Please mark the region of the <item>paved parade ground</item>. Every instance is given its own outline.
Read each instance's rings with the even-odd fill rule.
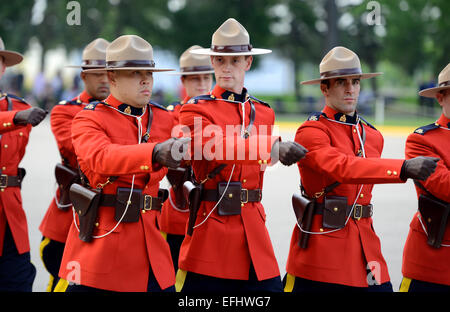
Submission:
[[[21,167],[26,167],[27,173],[22,186],[23,205],[27,215],[29,228],[32,260],[37,269],[37,274],[34,284],[33,290],[37,292],[45,291],[48,280],[48,275],[44,268],[39,255],[39,247],[41,236],[38,227],[47,209],[56,189],[54,174],[54,166],[60,159],[55,140],[50,130],[49,117],[32,130],[29,143]],[[376,185],[373,192],[374,218],[374,228],[381,240],[383,254],[387,262],[394,290],[397,291],[402,277],[401,272],[401,263],[403,247],[408,231],[410,221],[417,208],[416,196],[412,181],[402,184],[396,184]],[[295,222],[291,204],[291,197],[294,192],[298,192],[299,178],[297,165],[286,167],[278,164],[266,171],[264,182],[263,202],[267,216],[267,226],[270,233],[282,276],[285,274],[285,268],[291,235]],[[384,158],[403,158],[406,137],[410,129],[394,128],[380,128],[385,138]],[[304,121],[299,119],[298,125],[292,124],[287,124],[280,127],[280,134],[284,140],[293,140],[296,128]]]

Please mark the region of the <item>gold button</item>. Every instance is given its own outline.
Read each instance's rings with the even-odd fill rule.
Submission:
[[[2,170],[6,170],[6,167],[2,167]]]
[[[148,170],[150,168],[146,165],[145,164],[145,169]]]
[[[6,127],[7,125],[7,123],[3,123],[3,126]]]
[[[363,198],[364,196],[364,194],[360,194],[360,198]]]
[[[267,164],[267,160],[263,160],[263,163],[266,164]]]
[[[241,203],[241,207],[244,207],[244,203]]]
[[[339,210],[338,207],[335,207],[332,209],[336,212]]]
[[[387,170],[387,175],[391,176],[390,175],[392,174],[392,171],[391,170]]]
[[[7,126],[11,126],[12,124],[13,123],[9,122],[8,121]]]
[[[325,230],[322,228],[320,228],[319,231],[322,232]]]
[[[8,145],[6,144],[5,143],[4,148],[8,148]]]
[[[358,131],[355,129],[353,129],[353,132],[356,133]]]
[[[23,136],[23,132],[19,132],[19,136]]]
[[[245,179],[243,179],[243,183],[246,183],[248,181]]]
[[[430,218],[428,218],[427,221],[429,223],[433,220]]]
[[[143,211],[141,212],[145,214],[147,212],[145,210],[141,210]]]
[[[262,160],[258,160],[258,164],[262,164]]]
[[[143,166],[140,166],[140,169],[143,170],[145,169],[145,166],[141,165]]]
[[[1,188],[0,191],[3,192],[4,192],[4,188]]]
[[[398,174],[397,171],[393,171],[393,174],[396,175]]]
[[[205,213],[204,211],[203,216],[206,216],[206,212]]]
[[[95,226],[98,227],[99,225],[98,221],[97,223],[96,221]]]
[[[232,198],[233,196],[232,192],[231,194],[230,192],[228,195],[229,198]]]

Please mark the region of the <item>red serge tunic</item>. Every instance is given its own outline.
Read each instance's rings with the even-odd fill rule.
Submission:
[[[347,204],[352,206],[354,202],[366,206],[371,202],[373,183],[403,183],[399,176],[404,160],[380,159],[383,147],[383,137],[377,130],[360,122],[357,130],[357,118],[341,114],[326,105],[321,114],[314,114],[297,129],[295,141],[307,148],[309,152],[298,164],[302,184],[309,197],[337,181],[342,183],[327,195],[347,196]],[[298,244],[299,230],[297,224],[293,231],[287,263],[287,272],[295,276],[316,281],[360,287],[368,287],[368,274],[366,269],[370,269],[376,281],[383,283],[389,281],[387,265],[381,253],[380,241],[375,232],[371,217],[358,220],[351,218],[343,229],[331,233],[310,235],[307,249],[301,249]],[[325,233],[331,229],[322,227],[322,215],[314,215],[311,232]],[[364,147],[366,158],[360,157],[362,150],[358,135],[361,131],[363,126],[366,136]],[[383,207],[374,207],[375,212]],[[321,196],[317,202],[324,202]]]
[[[159,182],[166,175],[167,169],[152,161],[152,153],[155,145],[170,138],[174,118],[166,109],[154,104],[147,106],[145,113],[120,102],[111,95],[105,101],[108,105],[100,103],[90,103],[73,119],[72,130],[73,144],[80,167],[92,186],[105,183],[110,176],[118,176],[117,180],[104,186],[103,194],[116,194],[118,187],[131,188],[134,174],[134,189],[141,189],[143,194],[158,197]],[[70,281],[77,281],[83,285],[114,291],[146,291],[150,268],[162,289],[172,286],[175,281],[175,274],[168,245],[161,234],[156,221],[160,212],[155,210],[147,211],[143,210],[137,222],[116,224],[114,207],[100,206],[98,214],[97,223],[93,235],[97,236],[108,235],[95,239],[88,243],[79,240],[77,228],[72,224],[68,236],[60,270],[59,276]],[[142,134],[146,133],[150,106],[153,113],[153,119],[148,143],[138,144],[139,119],[119,112],[131,112],[135,116],[141,116]]]
[[[175,200],[175,194],[171,186],[169,192],[169,198],[164,202],[161,213],[160,222],[161,231],[169,234],[180,235],[185,235],[186,228],[186,224],[188,220],[189,216],[189,212],[188,207],[176,207]],[[188,102],[189,98],[190,97],[186,97],[179,105],[174,106],[172,113],[174,117],[174,123],[179,125],[179,117],[180,111],[183,105]]]
[[[270,151],[274,142],[281,138],[271,135],[274,122],[274,112],[268,105],[248,96],[244,88],[244,102],[234,101],[239,96],[216,86],[210,95],[195,98],[182,106],[180,114],[180,123],[189,127],[192,139],[191,160],[193,171],[198,182],[204,180],[209,173],[222,164],[228,165],[212,179],[207,180],[204,184],[204,189],[217,189],[219,182],[240,181],[243,188],[250,190],[263,188],[264,164],[270,163]],[[251,262],[254,267],[258,280],[269,279],[280,275],[278,266],[268,232],[265,226],[266,215],[261,202],[249,202],[243,205],[240,215],[221,216],[217,213],[217,209],[210,213],[217,202],[202,201],[196,219],[196,226],[191,237],[187,234],[180,249],[179,268],[183,270],[225,279],[248,280]],[[248,127],[251,113],[251,106],[249,100],[254,102],[255,117],[250,136],[245,140],[241,135],[241,126]]]
[[[18,111],[32,108],[24,100],[13,95],[2,93],[0,97],[0,167],[2,175],[14,176],[18,176],[18,166],[24,156],[31,129],[31,125],[15,125],[13,121],[15,115]],[[30,250],[26,215],[23,209],[20,186],[12,186],[0,189],[0,257],[3,250],[3,244],[6,225],[7,223],[11,231],[19,254],[27,252]],[[8,98],[12,104],[12,109],[8,111]]]
[[[416,129],[414,133],[410,134],[407,139],[405,150],[406,158],[413,158],[419,156],[425,156],[436,157],[441,159],[438,163],[435,172],[425,181],[419,181],[432,195],[448,203],[450,203],[450,119],[442,114],[436,123]],[[439,248],[433,248],[427,244],[427,238],[419,219],[418,211],[410,223],[410,230],[404,248],[402,270],[403,275],[408,278],[434,283],[450,285],[450,247],[442,246]],[[446,245],[450,245],[450,224],[448,221],[442,244]],[[426,194],[423,190],[416,186],[417,195]],[[425,224],[425,220],[421,221]]]
[[[84,108],[86,104],[94,100],[85,90],[71,101],[63,101],[53,107],[50,118],[51,128],[57,143],[58,148],[63,162],[71,166],[72,168],[77,169],[78,167],[76,156],[72,143],[71,131],[72,121],[76,114]],[[43,236],[59,242],[65,243],[70,226],[73,220],[72,209],[64,211],[58,208],[54,198],[53,198],[41,223],[39,228]],[[55,196],[59,199],[59,187]]]

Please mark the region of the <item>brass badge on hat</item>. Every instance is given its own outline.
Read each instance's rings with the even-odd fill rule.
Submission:
[[[131,114],[131,110],[130,106],[127,106],[124,111],[126,114]]]
[[[346,122],[346,117],[347,116],[343,115],[339,118],[339,121],[344,122]]]

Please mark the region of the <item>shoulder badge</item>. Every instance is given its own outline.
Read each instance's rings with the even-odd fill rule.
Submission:
[[[150,104],[155,107],[159,108],[163,110],[168,111],[168,109],[161,105],[155,102],[151,101],[150,101],[149,105]]]
[[[415,133],[422,135],[423,135],[429,131],[432,130],[439,128],[439,125],[437,123],[433,123],[431,124],[417,128],[414,132]]]
[[[307,121],[318,121],[321,116],[323,115],[322,112],[314,112],[312,113],[308,116]]]
[[[251,99],[260,103],[266,106],[270,107],[270,105],[268,103],[261,100],[251,95],[247,94],[247,96]]]
[[[81,105],[82,103],[82,101],[77,99],[73,99],[75,100],[69,100],[71,101],[64,100],[59,102],[58,105]]]
[[[96,106],[101,103],[104,104],[105,104],[105,103],[98,101],[94,101],[96,102],[92,102],[88,104],[84,107],[84,110],[93,110],[91,111],[95,110]]]

